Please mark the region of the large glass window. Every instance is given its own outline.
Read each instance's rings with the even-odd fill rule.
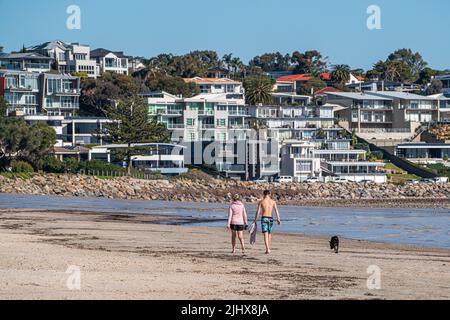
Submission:
[[[296,163],[296,171],[299,172],[311,172],[312,170],[312,163],[309,161],[305,161],[297,160]]]
[[[13,76],[7,76],[6,79],[6,87],[9,88],[17,88],[18,86],[18,81],[17,77]]]

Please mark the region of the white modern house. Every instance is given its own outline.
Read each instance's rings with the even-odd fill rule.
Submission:
[[[35,52],[53,59],[58,69],[61,73],[69,73],[78,72],[86,73],[91,78],[95,78],[99,76],[99,68],[97,65],[96,61],[91,60],[90,53],[90,48],[88,45],[84,45],[77,43],[67,43],[59,40],[55,40],[27,48],[27,52]]]
[[[385,183],[387,180],[387,175],[379,169],[384,166],[384,163],[366,161],[366,151],[361,150],[350,149],[350,141],[346,140],[341,140],[327,141],[320,143],[320,141],[308,140],[310,141],[296,141],[286,142],[281,149],[281,175],[292,176],[295,181],[303,182],[312,177],[316,177],[321,181],[332,181],[337,178],[344,179],[350,182],[354,182],[371,181],[375,183]]]
[[[132,167],[140,170],[144,172],[158,172],[164,175],[179,175],[187,172],[188,168],[185,167],[184,160],[184,152],[187,147],[175,144],[153,143],[137,143],[130,146],[140,148],[140,155],[132,156]],[[110,144],[108,145],[103,145],[92,148],[92,153],[98,158],[102,154],[106,156],[108,162],[111,162],[110,154],[112,150],[118,150],[127,148],[127,145],[123,144]]]
[[[100,70],[100,74],[107,72],[111,72],[115,73],[129,75],[129,65],[128,56],[125,56],[123,52],[116,52],[101,48],[90,51],[90,58],[96,62]]]
[[[398,157],[402,158],[415,163],[422,164],[432,164],[441,163],[448,164],[450,157],[450,144],[446,143],[403,143],[405,144],[400,144],[396,147],[395,152]]]
[[[195,77],[193,78],[186,78],[183,80],[187,83],[194,83],[199,86],[201,93],[206,94],[232,94],[241,95],[242,100],[243,98],[244,90],[242,82],[233,80],[228,78],[209,78]]]
[[[68,117],[56,115],[29,115],[24,117],[25,121],[30,124],[39,123],[45,123],[54,129],[56,133],[57,142],[55,146],[62,147],[82,146],[91,145],[101,145],[105,143],[105,139],[104,128],[106,124],[111,122],[111,120],[105,118],[89,117]]]

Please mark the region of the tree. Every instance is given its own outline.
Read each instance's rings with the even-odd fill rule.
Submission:
[[[254,57],[249,63],[249,67],[257,67],[261,68],[264,72],[277,71],[285,71],[290,70],[291,66],[291,58],[288,54],[282,55],[279,51],[274,53],[266,53],[260,56]]]
[[[449,74],[450,72],[436,70],[431,68],[426,67],[428,68],[424,68],[420,73],[419,78],[416,82],[418,84],[425,85],[429,84],[434,76],[445,74]]]
[[[350,67],[347,65],[339,64],[341,65],[335,65],[333,66],[333,70],[331,75],[332,81],[338,84],[343,85],[344,85],[349,82],[351,73],[350,71]]]
[[[40,123],[29,126],[22,118],[0,118],[0,166],[4,167],[8,165],[12,159],[24,160],[36,164],[38,160],[47,155],[53,147],[56,142],[56,133],[54,129],[45,124]]]
[[[432,80],[432,81],[429,87],[428,88],[427,87],[426,94],[429,95],[439,94],[443,92],[443,85],[442,81],[438,80]]]
[[[297,88],[297,94],[304,95],[310,95],[319,90],[326,87],[327,86],[326,82],[325,82],[319,78],[314,77],[310,80],[302,84],[301,86]]]
[[[385,61],[380,61],[375,64],[373,70],[368,71],[367,76],[371,78],[377,77],[381,80],[403,82],[414,82],[420,79],[421,72],[426,68],[427,64],[418,52],[414,53],[411,49],[400,49],[389,55]]]
[[[312,51],[307,51],[303,53],[296,51],[292,54],[291,60],[294,65],[294,73],[301,74],[311,74],[315,76],[319,75],[325,71],[327,65],[326,58],[323,57],[319,51],[315,50],[310,50]]]
[[[411,72],[408,66],[404,63],[400,61],[391,61],[380,61],[375,64],[373,70],[368,72],[367,76],[370,77],[376,74],[379,78],[379,80],[401,82],[408,82],[411,78]]]
[[[403,48],[396,51],[388,56],[388,61],[398,61],[403,63],[408,66],[411,76],[410,81],[416,81],[419,77],[420,73],[428,64],[423,58],[420,53],[417,52],[415,53],[410,49]]]
[[[191,97],[200,93],[199,87],[194,83],[186,83],[182,77],[171,76],[164,73],[159,73],[149,72],[147,76],[145,76],[144,84],[145,84],[147,90],[152,91],[165,91],[175,95],[181,95],[184,97]]]
[[[108,72],[103,74],[101,78],[95,79],[84,79],[81,85],[80,108],[80,114],[85,115],[99,116],[101,117],[105,116],[105,113],[108,108],[113,105],[120,99],[128,98],[138,93],[138,83],[130,76]]]
[[[268,104],[272,103],[272,93],[271,95],[273,89],[274,81],[264,76],[258,76],[254,77],[250,77],[244,80],[244,86],[246,94],[246,99],[248,104],[253,105],[264,104]]]
[[[136,151],[131,144],[140,143],[165,142],[169,141],[169,134],[165,126],[162,124],[150,119],[148,115],[148,108],[143,99],[137,96],[120,100],[117,106],[111,106],[105,111],[108,118],[115,121],[105,126],[105,130],[113,143],[126,144],[124,155],[127,163],[128,173],[131,174],[132,158]]]
[[[7,109],[8,107],[6,102],[2,96],[0,96],[0,119],[7,116]]]

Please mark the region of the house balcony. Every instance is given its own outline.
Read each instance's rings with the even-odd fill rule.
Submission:
[[[230,172],[239,173],[245,173],[246,167],[244,164],[235,164],[221,163],[217,163],[217,170],[221,172],[225,172],[232,173]]]
[[[183,124],[167,124],[167,129],[184,129],[186,126]]]

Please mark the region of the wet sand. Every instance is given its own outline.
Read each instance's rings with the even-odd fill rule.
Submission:
[[[0,213],[0,299],[7,299],[450,299],[450,250],[423,248],[341,239],[341,252],[337,255],[329,250],[328,239],[287,234],[274,234],[273,254],[265,256],[261,235],[254,246],[248,246],[247,257],[230,254],[229,233],[224,229],[172,225],[190,222],[183,218],[162,216],[101,214],[75,212],[57,212],[29,209],[2,209]],[[367,269],[372,264],[381,268],[381,290],[369,290],[366,284],[368,276]],[[66,283],[69,276],[66,272],[69,266],[77,266],[81,272],[81,290],[69,290]]]

